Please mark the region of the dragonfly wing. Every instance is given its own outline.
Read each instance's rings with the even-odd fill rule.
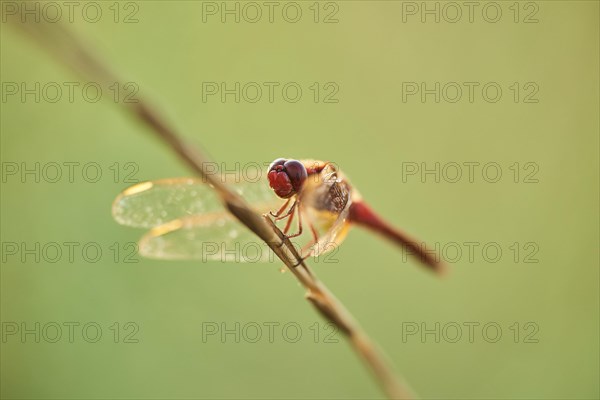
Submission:
[[[189,216],[171,221],[153,228],[140,240],[139,249],[141,255],[150,258],[176,260],[191,260],[231,262],[266,262],[274,260],[275,256],[267,245],[258,238],[246,227],[225,211],[206,214]]]
[[[303,208],[318,236],[318,240],[310,249],[310,255],[319,255],[335,249],[342,242],[346,235],[349,227],[349,211],[352,200],[352,188],[341,172],[332,164],[322,163],[320,172],[307,180],[300,196]]]
[[[349,215],[349,206],[340,213],[336,217],[326,230],[324,234],[319,237],[319,239],[315,245],[311,246],[310,255],[313,256],[317,256],[326,253],[335,249],[340,245],[347,235],[350,225],[348,217]]]
[[[211,187],[200,179],[192,178],[173,178],[144,182],[132,186],[123,191],[113,202],[112,213],[115,220],[122,225],[144,228],[151,228],[159,226],[168,222],[194,215],[218,212],[223,210],[222,204],[218,196]],[[256,182],[244,182],[232,184],[231,188],[243,197],[258,212],[262,213],[275,209],[281,202],[265,182],[263,180]]]

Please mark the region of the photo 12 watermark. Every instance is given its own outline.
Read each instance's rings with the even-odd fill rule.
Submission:
[[[138,323],[129,321],[123,322],[100,323],[93,321],[48,321],[44,322],[36,321],[1,321],[1,337],[2,343],[63,343],[103,343],[136,344],[140,342],[139,335],[140,327]]]
[[[223,162],[202,162],[201,164],[206,176],[210,176],[217,179],[223,183],[243,183],[268,185],[266,178],[273,160],[262,161],[236,162],[231,163]],[[318,168],[321,164],[315,160],[314,162],[306,162],[307,169]],[[307,180],[312,180],[317,183],[319,179],[317,174],[307,176]],[[327,160],[327,164],[336,170],[340,170],[335,162]],[[204,177],[201,180],[206,183],[208,178]]]
[[[11,21],[25,23],[87,23],[94,24],[106,21],[115,23],[132,24],[139,22],[141,2],[131,1],[112,1],[107,1],[0,1],[0,6],[2,10],[2,24]]]
[[[328,104],[336,104],[340,102],[339,96],[340,86],[337,82],[330,81],[322,82],[301,83],[292,81],[270,81],[254,82],[256,81],[244,82],[236,81],[232,82],[204,81],[202,84],[202,103],[214,102],[227,103],[285,103],[290,104],[302,102],[308,102]]]
[[[259,241],[235,241],[236,231],[230,231],[233,240],[227,241],[203,241],[198,243],[196,252],[189,254],[189,258],[200,260],[203,262],[214,261],[224,263],[228,262],[243,263],[277,263],[279,259],[272,250],[265,242]],[[290,244],[295,250],[297,254],[302,256],[306,260],[316,264],[336,264],[340,262],[336,255],[339,250],[339,245],[333,242],[321,243],[317,242],[309,246],[304,242],[297,242],[294,238],[288,239]],[[142,245],[142,254],[146,251]],[[280,246],[281,242],[274,245]]]
[[[255,321],[233,322],[224,322],[208,321],[201,324],[201,337],[202,343],[296,343],[302,342],[307,343],[314,343],[335,344],[339,343],[339,328],[331,323],[315,322],[309,325],[305,325],[292,321],[281,322],[267,321],[259,322]]]
[[[540,342],[539,335],[540,328],[537,323],[532,321],[520,322],[502,323],[495,321],[468,321],[458,322],[454,321],[440,322],[418,322],[412,321],[401,323],[401,339],[402,343],[482,343],[498,343],[509,341],[515,343],[532,344],[536,344]]]
[[[238,24],[242,23],[249,24],[265,23],[270,24],[278,23],[293,24],[304,22],[319,24],[336,24],[340,22],[340,3],[329,1],[258,1],[202,1],[201,22],[207,24],[213,23],[230,24]]]
[[[73,264],[77,263],[90,264],[95,264],[99,262],[134,264],[140,262],[138,244],[134,242],[123,242],[103,243],[92,241],[52,241],[44,242],[2,241],[0,245],[2,263],[11,265],[20,264]]]
[[[49,183],[53,184],[60,183],[97,183],[102,181],[106,182],[131,184],[140,182],[137,176],[140,168],[136,162],[126,161],[104,162],[90,161],[5,161],[0,163],[1,177],[1,183],[15,183],[28,184]]]
[[[139,85],[135,82],[95,82],[89,81],[85,82],[69,81],[47,81],[43,82],[39,81],[3,81],[1,85],[1,97],[2,103],[71,103],[79,102],[96,103],[103,99],[116,103],[139,103],[138,99]]]
[[[539,255],[540,249],[540,245],[534,241],[517,242],[479,241],[451,241],[447,242],[423,242],[418,245],[424,253],[428,253],[438,262],[469,264],[494,264],[504,261],[516,264],[536,264],[540,263]],[[406,247],[402,247],[402,261],[407,262],[416,254]]]
[[[540,88],[538,82],[528,81],[522,82],[516,81],[503,83],[495,81],[451,81],[447,82],[435,81],[404,81],[401,85],[401,103],[449,103],[472,104],[476,103],[493,104],[510,102],[520,104],[536,104],[540,102],[539,96]]]
[[[442,24],[440,23],[453,24],[465,23],[469,24],[478,23],[494,24],[507,21],[517,24],[536,24],[540,22],[539,16],[540,2],[524,1],[402,1],[401,6],[401,23]]]
[[[447,183],[451,184],[460,183],[486,183],[493,184],[501,182],[506,182],[518,184],[540,184],[539,172],[540,166],[536,161],[525,161],[503,162],[478,160],[480,161],[423,161],[419,162],[413,161],[401,161],[401,183]]]

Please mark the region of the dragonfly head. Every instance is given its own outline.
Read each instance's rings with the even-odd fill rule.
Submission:
[[[305,167],[299,160],[290,160],[281,158],[273,161],[269,167],[268,176],[269,185],[280,198],[287,198],[291,197],[299,192],[307,178],[308,175]]]

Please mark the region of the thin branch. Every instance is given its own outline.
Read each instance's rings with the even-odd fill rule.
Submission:
[[[393,373],[385,357],[342,304],[316,276],[302,259],[286,237],[269,218],[257,215],[244,200],[203,167],[210,160],[207,156],[184,140],[146,100],[138,99],[137,103],[119,102],[123,109],[149,127],[151,131],[174,151],[194,172],[202,177],[217,192],[226,208],[241,222],[265,242],[307,290],[306,297],[309,301],[324,318],[334,324],[345,334],[353,348],[369,368],[387,396],[394,399],[407,399],[413,397],[412,390]],[[105,65],[73,34],[60,24],[36,23],[23,23],[9,16],[9,22],[26,32],[61,62],[66,65],[83,78],[99,83],[104,91],[112,84],[122,81]]]

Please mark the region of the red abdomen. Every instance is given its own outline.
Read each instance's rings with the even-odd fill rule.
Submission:
[[[438,273],[443,273],[445,269],[445,265],[436,254],[426,248],[424,243],[420,242],[401,230],[395,228],[388,224],[373,211],[362,200],[351,204],[349,217],[351,222],[364,226],[382,235],[397,244],[409,250],[411,254],[418,258],[425,266]]]

